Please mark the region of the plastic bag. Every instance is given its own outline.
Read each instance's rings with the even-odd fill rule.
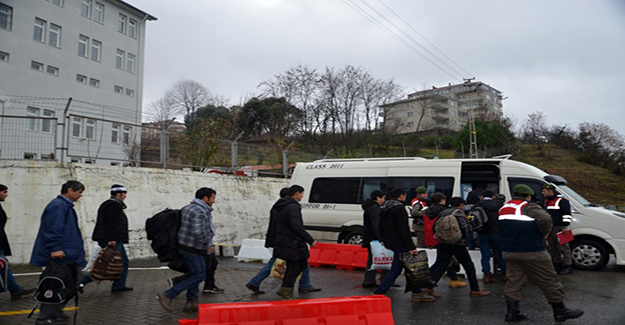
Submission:
[[[286,273],[286,261],[278,258],[276,258],[273,264],[270,272],[269,277],[274,278],[279,280],[283,280]],[[302,275],[300,273],[297,278],[297,280],[300,280]]]
[[[370,242],[370,245],[372,257],[372,262],[371,266],[369,270],[390,270],[392,265],[393,261],[394,252],[385,248],[384,245],[379,241],[375,240]]]
[[[432,282],[430,277],[428,263],[427,252],[421,249],[416,256],[409,253],[400,253],[400,259],[405,269],[406,283],[405,293],[416,289],[425,288],[431,289],[435,286]]]

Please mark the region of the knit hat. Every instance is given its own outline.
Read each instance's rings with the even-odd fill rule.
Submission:
[[[0,191],[4,191],[9,189],[8,188],[6,185],[0,184]]]
[[[427,190],[425,186],[420,186],[415,189],[416,194],[423,194],[427,192]]]
[[[544,184],[546,185],[542,186],[542,189],[552,190],[553,191],[555,190],[555,186],[551,184]]]
[[[111,194],[120,193],[127,193],[127,189],[123,186],[118,184],[115,184],[111,186],[111,191],[110,189]]]
[[[514,185],[513,192],[514,193],[525,195],[529,195],[531,196],[535,194],[535,192],[528,186],[524,184],[519,184],[515,186]]]

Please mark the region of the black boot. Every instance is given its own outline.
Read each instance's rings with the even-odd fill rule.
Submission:
[[[562,275],[568,275],[573,274],[573,270],[572,265],[564,265],[560,271],[557,271],[557,274]]]
[[[562,263],[553,263],[554,268],[556,272],[560,272],[562,269]]]
[[[508,300],[506,301],[507,305],[507,312],[505,316],[505,321],[508,322],[513,322],[522,321],[527,319],[527,315],[520,312],[520,310],[519,301]]]
[[[565,306],[563,302],[555,303],[550,302],[551,305],[554,311],[555,322],[562,322],[568,319],[573,319],[581,317],[585,313],[581,310],[577,309],[569,309]]]

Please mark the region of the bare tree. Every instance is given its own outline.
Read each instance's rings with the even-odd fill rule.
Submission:
[[[177,105],[168,97],[163,97],[159,99],[152,102],[148,104],[147,109],[144,115],[144,118],[146,121],[158,124],[162,128],[168,128],[175,118],[179,118],[185,111]]]
[[[207,104],[212,101],[213,97],[207,88],[198,82],[193,80],[180,80],[173,85],[171,89],[166,92],[165,97],[169,101],[171,101],[176,108],[186,112],[187,115],[193,113],[199,108]]]
[[[537,145],[537,148],[542,151],[543,145],[547,140],[548,133],[549,131],[544,114],[541,112],[535,112],[528,115],[528,118],[525,122],[522,127],[521,134],[521,138],[526,142]]]

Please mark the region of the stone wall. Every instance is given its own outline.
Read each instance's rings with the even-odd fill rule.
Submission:
[[[28,263],[40,222],[41,213],[50,200],[60,193],[61,185],[66,181],[72,179],[80,181],[87,186],[83,196],[75,205],[85,243],[85,249],[88,254],[93,244],[91,236],[96,219],[98,206],[109,197],[110,186],[115,183],[124,185],[128,190],[126,213],[129,219],[130,243],[127,248],[130,259],[151,257],[155,256],[146,238],[145,229],[145,220],[165,208],[179,208],[187,204],[193,199],[195,191],[201,187],[211,187],[217,191],[213,214],[217,234],[214,243],[239,246],[244,238],[264,238],[267,226],[270,208],[277,198],[281,188],[288,185],[287,180],[281,179],[253,178],[186,171],[108,166],[84,164],[69,164],[61,165],[54,162],[0,161],[0,183],[9,186],[9,197],[2,204],[9,217],[6,228],[13,254],[10,258],[11,263]]]

